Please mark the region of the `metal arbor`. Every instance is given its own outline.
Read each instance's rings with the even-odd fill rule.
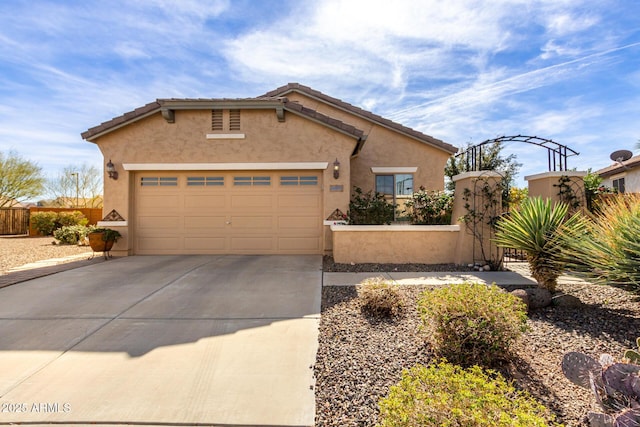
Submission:
[[[567,171],[567,157],[579,155],[579,153],[566,146],[549,139],[540,138],[536,136],[531,136],[517,135],[515,136],[503,136],[496,138],[487,140],[471,147],[465,151],[456,155],[455,157],[465,156],[466,166],[468,171],[478,171],[482,170],[482,149],[484,145],[500,142],[523,142],[539,146],[545,148],[547,152],[549,171]]]

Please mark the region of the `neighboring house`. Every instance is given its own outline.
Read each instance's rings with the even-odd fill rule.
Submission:
[[[292,83],[258,97],[247,99],[161,99],[87,130],[81,137],[97,144],[107,162],[114,164],[117,179],[109,179],[105,174],[104,211],[115,211],[125,220],[115,224],[124,236],[115,248],[129,254],[321,254],[331,250],[331,230],[323,221],[335,217],[336,209],[346,214],[353,186],[384,193],[399,199],[422,186],[431,190],[442,190],[444,185],[444,167],[448,158],[457,151],[456,147],[302,85]]]
[[[599,170],[595,172],[603,178],[603,185],[616,189],[619,193],[640,193],[640,154],[639,156],[635,156],[625,161],[620,162]]]

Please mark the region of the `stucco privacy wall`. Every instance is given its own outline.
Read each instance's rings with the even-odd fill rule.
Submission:
[[[419,263],[430,264],[451,263],[455,261],[460,229],[460,225],[443,225],[421,226],[417,225],[345,226],[338,225],[332,227],[334,242],[333,256],[335,261],[339,263]]]
[[[105,188],[104,211],[114,209],[127,219],[131,218],[133,210],[134,172],[123,170],[123,163],[183,164],[196,163],[275,163],[298,162],[328,162],[330,166],[337,158],[341,164],[340,179],[334,179],[331,166],[323,171],[323,212],[325,219],[337,208],[344,212],[348,210],[349,196],[350,157],[357,141],[353,138],[287,111],[284,122],[279,122],[274,110],[241,110],[242,130],[237,132],[245,135],[243,139],[207,139],[206,135],[211,133],[211,110],[175,110],[175,123],[168,123],[159,112],[101,136],[96,142],[106,161],[111,160],[119,173],[119,180],[104,178]],[[113,247],[115,255],[131,253],[132,245],[127,236],[131,233],[130,224],[117,229],[126,236]],[[330,191],[330,185],[343,185],[345,192]],[[330,241],[329,230],[325,227],[325,242]]]
[[[450,154],[443,150],[386,128],[382,126],[326,103],[304,95],[298,92],[292,92],[286,95],[290,101],[295,101],[319,112],[338,119],[364,131],[367,138],[363,148],[359,155],[351,160],[352,173],[351,185],[359,187],[365,191],[375,190],[375,174],[371,171],[371,167],[418,167],[414,177],[414,189],[418,189],[422,186],[429,190],[444,190],[444,168]]]

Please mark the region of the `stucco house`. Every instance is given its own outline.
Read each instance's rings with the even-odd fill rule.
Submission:
[[[98,146],[105,158],[104,212],[109,212],[109,227],[118,229],[124,236],[113,249],[117,255],[138,254],[322,254],[331,251],[332,238],[328,220],[336,211],[347,212],[352,190],[356,185],[365,191],[376,190],[398,199],[422,187],[442,191],[444,184],[444,167],[448,158],[457,151],[456,147],[300,84],[291,83],[258,97],[245,99],[160,99],[87,130],[81,137]]]
[[[599,176],[603,178],[603,185],[616,189],[619,193],[640,193],[640,155],[631,158],[625,161],[619,162],[597,171],[596,172]]]

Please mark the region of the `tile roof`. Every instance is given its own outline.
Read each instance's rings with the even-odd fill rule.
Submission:
[[[640,165],[640,154],[620,163],[616,163],[595,172],[602,177],[608,177],[620,173],[624,172],[630,169],[634,169]]]
[[[341,109],[388,128],[412,137],[420,141],[437,147],[454,155],[458,151],[457,147],[390,120],[366,110],[360,108],[336,98],[330,96],[304,85],[297,83],[290,83],[286,85],[269,92],[258,98],[271,98],[279,96],[285,96],[289,93],[294,92],[298,92],[304,94],[332,105]]]
[[[333,128],[357,139],[363,138],[364,132],[351,125],[330,117],[311,109],[307,108],[296,102],[291,102],[285,97],[262,97],[256,98],[231,99],[227,98],[214,99],[200,98],[181,98],[159,99],[136,109],[91,128],[81,134],[83,139],[91,141],[92,139],[153,114],[158,113],[164,109],[193,109],[212,108],[216,106],[220,108],[262,108],[273,109],[281,106],[284,110],[307,118]]]

